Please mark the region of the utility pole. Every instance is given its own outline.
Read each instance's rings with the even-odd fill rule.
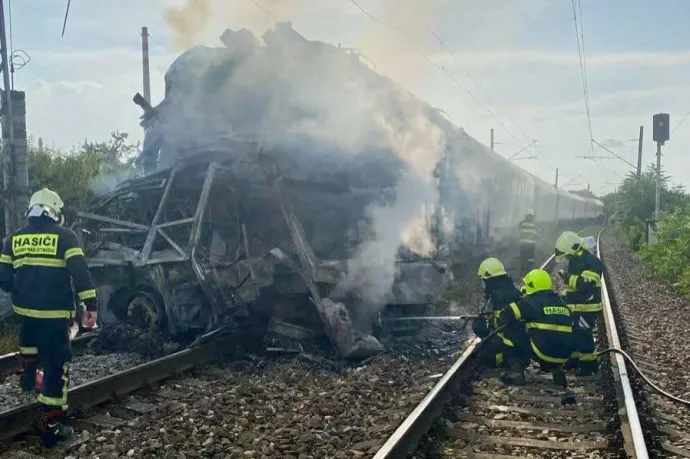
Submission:
[[[0,57],[2,61],[3,84],[2,101],[2,189],[5,219],[5,231],[6,235],[19,228],[22,219],[28,203],[28,175],[26,158],[25,93],[11,90],[10,77],[11,67],[8,53],[4,7],[4,0],[0,0]]]
[[[670,137],[670,118],[669,114],[660,113],[653,116],[653,139],[657,144],[657,149],[656,154],[657,158],[656,173],[655,213],[654,214],[654,220],[658,220],[660,209],[661,174],[661,147]]]
[[[661,169],[661,146],[663,142],[657,142],[657,146],[656,157],[657,161],[656,168],[656,179],[655,202],[655,209],[654,220],[658,220],[659,216],[660,206],[661,177],[660,171]]]
[[[559,169],[557,168],[556,168],[555,183],[554,185],[556,193],[556,200],[555,219],[556,225],[558,225],[559,209],[559,204],[560,194],[558,190]]]
[[[641,176],[642,161],[643,141],[643,135],[644,127],[640,125],[638,144],[638,148],[637,171],[637,178],[639,179]]]
[[[151,104],[150,87],[149,57],[149,47],[148,40],[149,36],[147,27],[142,27],[141,31],[142,43],[142,55],[143,77],[143,96],[147,103]]]
[[[494,130],[492,127],[490,130],[490,149],[493,151],[495,151],[494,146],[495,146],[494,139]]]

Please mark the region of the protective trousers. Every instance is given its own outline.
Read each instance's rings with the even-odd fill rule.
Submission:
[[[504,366],[505,360],[504,351],[504,346],[499,336],[495,335],[495,334],[486,338],[492,331],[485,320],[475,320],[472,326],[474,333],[484,341],[477,352],[477,358],[481,364],[490,367],[500,367]]]
[[[535,254],[536,244],[532,243],[524,243],[524,242],[520,244],[520,260],[521,272],[525,273],[532,269],[534,264],[534,260]]]
[[[599,312],[577,312],[573,314],[574,320],[573,335],[573,339],[575,350],[572,357],[565,368],[577,368],[577,374],[580,376],[588,376],[598,373],[598,361],[596,355],[596,349],[593,331],[599,316]]]
[[[55,417],[57,412],[61,412],[67,409],[67,395],[69,379],[68,364],[72,356],[69,332],[69,319],[42,319],[22,316],[19,336],[20,356],[24,368],[21,377],[21,384],[23,389],[28,391],[34,389],[35,374],[39,364],[43,369],[43,381],[41,392],[38,396],[38,400],[42,407],[45,417]]]
[[[529,366],[530,361],[535,361],[539,366],[541,371],[552,373],[553,384],[560,388],[567,389],[567,380],[563,368],[563,364],[552,362],[543,358],[535,351],[530,339],[526,337],[524,339],[516,340],[516,347],[509,356],[511,365],[510,366],[513,371],[521,373]]]

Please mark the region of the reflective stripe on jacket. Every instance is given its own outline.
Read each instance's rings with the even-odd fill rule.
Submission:
[[[69,229],[60,226],[44,217],[31,217],[27,226],[16,231],[9,236],[0,256],[0,288],[11,293],[14,311],[20,315],[37,318],[54,319],[75,317],[75,293],[72,288],[72,281],[78,298],[86,304],[89,311],[96,308],[96,291],[91,280],[85,258],[75,233]]]
[[[572,319],[570,310],[557,294],[550,290],[545,290],[524,296],[518,301],[510,304],[501,314],[501,324],[508,324],[515,321],[524,322],[532,350],[539,359],[554,363],[565,363],[569,358],[573,350],[572,333]]]
[[[539,240],[538,234],[535,228],[535,221],[530,221],[525,220],[519,223],[520,239],[520,244],[538,244]]]
[[[569,306],[573,312],[586,313],[595,313],[602,310],[601,299],[601,276],[603,272],[603,266],[600,260],[588,251],[583,250],[576,255],[568,257],[569,261],[568,267],[565,278],[566,280],[566,291],[564,295],[564,300]]]

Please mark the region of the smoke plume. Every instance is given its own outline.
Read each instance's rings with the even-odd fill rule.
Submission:
[[[257,34],[261,34],[275,22],[291,20],[296,12],[305,4],[307,0],[187,0],[184,5],[177,7],[167,7],[164,12],[164,19],[173,32],[174,43],[178,49],[184,49],[203,42],[204,33],[208,31],[213,32],[226,26],[228,21],[232,21]]]
[[[432,35],[434,18],[448,0],[407,1],[386,0],[383,9],[367,11],[381,21],[371,20],[370,25],[356,42],[356,46],[375,64],[378,72],[388,76],[409,89],[418,88],[424,84],[430,72],[437,71],[425,60],[433,45],[438,46],[434,41]]]
[[[431,255],[434,248],[428,229],[430,215],[438,204],[438,190],[433,171],[446,151],[446,138],[443,130],[430,119],[428,107],[391,81],[371,71],[354,56],[349,60],[343,51],[306,52],[314,47],[300,37],[282,31],[275,44],[264,34],[266,45],[281,49],[270,53],[271,63],[255,51],[235,62],[230,77],[215,90],[212,99],[197,92],[197,88],[185,88],[185,109],[178,109],[169,129],[177,137],[188,137],[192,130],[196,139],[223,135],[236,138],[258,137],[263,144],[275,147],[298,144],[298,150],[313,148],[294,139],[305,137],[322,144],[338,146],[338,155],[351,156],[353,162],[364,156],[374,156],[383,149],[393,152],[402,165],[394,185],[392,202],[370,204],[365,212],[371,225],[367,238],[349,256],[347,274],[337,286],[334,293],[355,295],[364,304],[374,308],[385,304],[396,277],[396,261],[401,245],[422,256]],[[362,53],[375,63],[377,71],[406,86],[422,86],[432,68],[419,57],[428,52],[432,22],[436,13],[446,0],[429,0],[425,2],[404,2],[386,0],[384,10],[370,12],[383,19],[389,28],[373,22],[356,43]],[[190,46],[210,23],[210,16],[232,18],[251,31],[263,30],[274,21],[289,20],[305,4],[304,0],[257,0],[258,7],[250,1],[228,2],[223,5],[211,5],[211,0],[188,0],[187,5],[174,11],[166,10],[166,20],[174,30],[178,46]],[[202,81],[214,64],[209,65],[188,64]],[[229,107],[240,112],[231,120],[212,117],[211,113],[228,111]],[[313,164],[306,163],[301,166],[304,170],[313,169]],[[184,138],[175,139],[174,143],[183,144]],[[252,134],[243,125],[246,121]]]
[[[212,16],[212,0],[187,0],[183,6],[177,7],[167,7],[164,12],[164,17],[166,22],[172,29],[175,43],[178,48],[186,48],[192,46],[201,32],[203,32]]]

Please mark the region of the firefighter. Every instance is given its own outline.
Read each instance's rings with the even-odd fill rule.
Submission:
[[[503,375],[502,380],[509,385],[525,385],[524,371],[531,359],[535,360],[543,371],[551,372],[554,384],[565,391],[561,401],[563,405],[575,403],[574,394],[567,390],[568,386],[563,366],[570,358],[572,351],[572,319],[570,309],[552,289],[552,283],[548,272],[542,269],[536,269],[529,272],[523,279],[522,290],[523,296],[517,301],[511,303],[500,313],[498,324],[509,328],[521,324],[525,326],[527,339],[516,341],[516,354],[522,358],[511,361],[511,371]]]
[[[597,257],[585,249],[583,240],[575,232],[567,231],[560,235],[555,244],[555,254],[558,260],[565,258],[568,262],[568,269],[558,271],[567,286],[563,296],[564,300],[572,310],[573,314],[575,349],[572,359],[567,368],[577,368],[578,376],[585,376],[596,374],[598,370],[598,362],[596,358],[593,331],[602,309],[601,300],[601,277],[603,270],[603,265]]]
[[[582,239],[583,243],[583,247],[592,254],[597,255],[597,241],[595,237],[593,236],[587,236]]]
[[[521,273],[525,273],[533,268],[534,262],[536,245],[539,243],[539,237],[536,231],[534,214],[533,210],[528,209],[525,214],[524,220],[519,223],[520,243],[520,265]]]
[[[39,427],[41,442],[49,448],[73,435],[73,429],[62,423],[67,408],[68,372],[68,362],[72,359],[69,333],[70,323],[75,315],[75,294],[72,288],[71,281],[78,298],[87,307],[83,317],[83,325],[89,329],[95,325],[97,317],[97,299],[82,249],[74,232],[61,226],[64,221],[62,214],[63,202],[57,193],[45,188],[32,195],[26,214],[27,225],[11,234],[4,245],[0,257],[0,289],[11,294],[14,312],[20,317],[19,348],[22,369],[20,379],[22,389],[29,392],[35,390],[35,374],[40,362],[43,372],[43,384],[37,399],[42,410]]]
[[[483,284],[485,298],[491,305],[492,314],[481,317],[473,322],[473,330],[478,337],[484,338],[497,328],[496,322],[499,312],[512,302],[518,299],[522,295],[516,287],[513,281],[508,275],[503,264],[497,258],[487,258],[479,265],[478,274]],[[489,339],[480,352],[480,359],[491,366],[500,367],[507,365],[514,343],[510,338],[505,336],[504,332],[499,331]]]

